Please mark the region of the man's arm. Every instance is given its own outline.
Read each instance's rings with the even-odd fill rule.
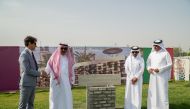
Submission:
[[[165,57],[167,64],[164,66],[158,69],[159,70],[159,74],[160,73],[170,70],[172,66],[172,62],[171,57],[168,52]]]
[[[141,59],[140,68],[139,72],[134,76],[137,77],[139,80],[140,76],[144,73],[144,65],[145,67],[144,63],[144,59]]]
[[[148,57],[146,64],[147,65],[147,69],[150,74],[153,74],[154,72],[154,70],[151,66],[151,53]]]
[[[22,54],[19,59],[19,61],[21,65],[22,71],[26,73],[27,75],[34,76],[35,77],[40,76],[40,71],[39,73],[36,69],[32,69],[30,65],[29,60],[26,54]]]
[[[128,60],[129,62],[128,57],[125,62],[125,66],[124,64],[125,68],[125,73],[127,74],[127,78],[131,79],[131,73],[129,69],[129,65]]]

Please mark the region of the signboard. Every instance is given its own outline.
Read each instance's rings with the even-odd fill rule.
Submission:
[[[19,81],[20,75],[18,59],[19,57],[19,47],[17,46],[4,46],[0,47],[0,61],[1,59],[0,68],[0,75],[1,73],[0,80],[0,91],[9,91],[18,90],[19,88]]]
[[[114,85],[120,85],[121,83],[121,75],[119,74],[91,74],[89,75],[79,75],[79,84],[77,85],[82,86],[99,86]]]
[[[189,78],[190,72],[190,57],[175,57],[174,60],[174,68],[175,80],[182,80],[189,81],[190,76]]]

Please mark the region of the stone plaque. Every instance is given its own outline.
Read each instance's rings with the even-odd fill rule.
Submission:
[[[87,75],[79,75],[78,80],[79,78],[79,84],[77,85],[82,86],[99,86],[114,85],[121,85],[121,75],[119,74],[91,74]]]
[[[109,87],[105,86],[107,87],[88,87],[87,90],[87,109],[115,109],[115,99],[116,101],[115,87],[113,86],[107,86]]]

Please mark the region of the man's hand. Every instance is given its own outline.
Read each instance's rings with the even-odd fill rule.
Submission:
[[[154,72],[158,73],[159,71],[159,69],[157,68],[153,70],[155,71]]]
[[[135,85],[135,83],[139,80],[137,79],[139,78],[135,77],[131,80],[133,85]]]
[[[151,68],[147,71],[151,74],[153,74],[154,69],[152,68]]]
[[[56,85],[60,85],[60,80],[57,80],[57,81]]]

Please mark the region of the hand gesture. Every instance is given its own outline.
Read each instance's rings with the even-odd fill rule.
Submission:
[[[138,80],[137,76],[136,78],[135,76],[131,81],[134,86],[135,84]]]
[[[153,74],[154,70],[155,69],[151,68],[147,71],[151,74]]]
[[[157,68],[153,70],[155,71],[154,72],[158,73],[159,71],[159,69]]]

